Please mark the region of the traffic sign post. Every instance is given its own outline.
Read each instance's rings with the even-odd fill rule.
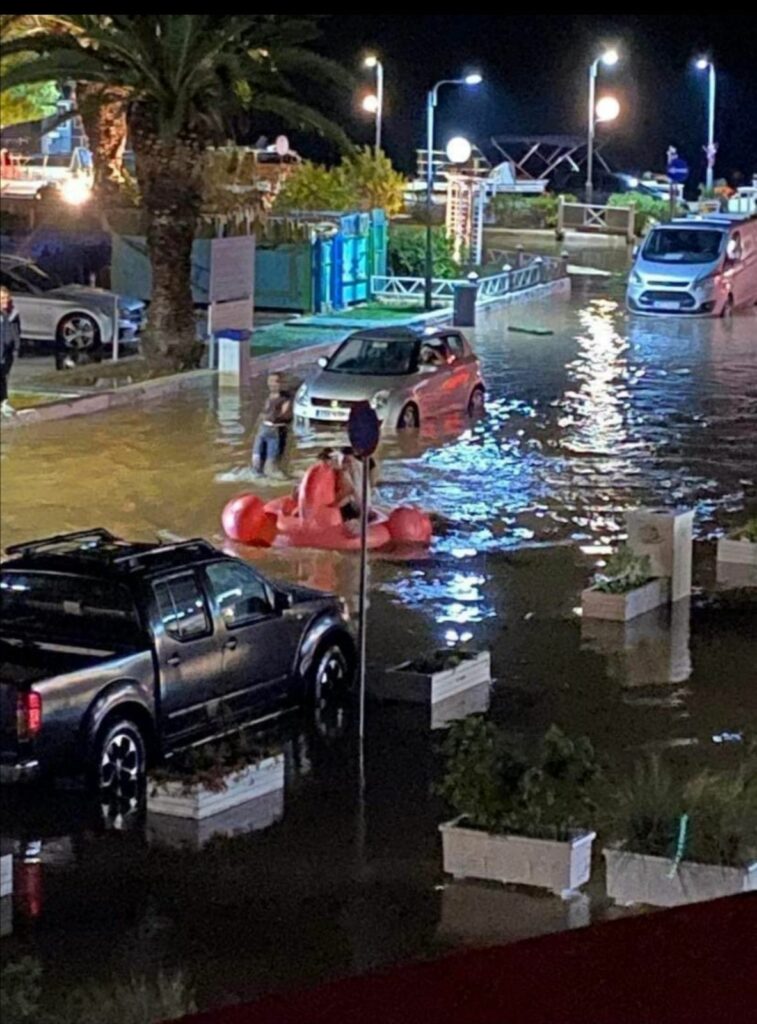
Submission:
[[[380,437],[380,422],[374,410],[368,402],[361,402],[352,407],[347,426],[349,439],[355,455],[360,458],[362,466],[360,531],[360,571],[358,629],[359,728],[359,737],[362,742],[365,726],[365,688],[367,637],[367,544],[370,460],[378,445]]]

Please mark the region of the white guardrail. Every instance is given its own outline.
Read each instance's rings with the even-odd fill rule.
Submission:
[[[495,301],[509,294],[525,290],[566,275],[567,271],[562,269],[560,261],[547,258],[534,257],[527,265],[506,270],[499,273],[478,278],[477,306]],[[421,277],[375,276],[371,277],[371,291],[374,298],[401,301],[424,298],[425,291],[425,279]],[[472,281],[465,279],[433,279],[432,284],[432,298],[439,304],[453,304],[455,287],[462,285],[468,286]]]

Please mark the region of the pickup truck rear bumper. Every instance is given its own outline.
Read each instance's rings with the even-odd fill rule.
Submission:
[[[39,762],[35,759],[13,762],[0,762],[0,784],[10,784],[30,781],[38,777],[40,769]]]

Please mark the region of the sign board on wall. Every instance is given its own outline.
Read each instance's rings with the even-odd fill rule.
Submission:
[[[236,301],[246,299],[252,299],[254,288],[255,237],[250,235],[236,237],[213,239],[211,245],[211,257],[209,298],[211,303]]]

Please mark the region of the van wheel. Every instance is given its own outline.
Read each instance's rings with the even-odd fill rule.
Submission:
[[[146,774],[146,742],[137,724],[129,719],[118,719],[104,725],[95,742],[90,768],[90,778],[104,808],[108,807],[110,815],[126,814],[138,805]]]
[[[419,411],[416,405],[412,403],[408,403],[403,408],[400,414],[397,425],[397,429],[417,430],[420,425]]]
[[[721,312],[721,318],[726,319],[730,319],[733,317],[734,309],[734,303],[733,296],[729,295],[727,300]]]

